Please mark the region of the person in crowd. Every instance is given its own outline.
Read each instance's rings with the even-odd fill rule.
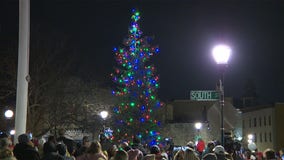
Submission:
[[[258,160],[262,160],[263,158],[263,153],[256,148],[255,153],[256,159]],[[235,158],[234,160],[239,160]]]
[[[195,144],[191,141],[189,141],[186,145],[186,146],[195,150]]]
[[[146,154],[145,157],[144,155],[142,160],[155,160],[155,155],[153,154]]]
[[[59,142],[64,143],[67,147],[67,148],[68,153],[66,153],[71,155],[69,156],[73,156],[76,150],[76,142],[70,138],[65,135],[65,131],[64,129],[60,129],[59,132],[59,137],[56,139],[58,143]]]
[[[226,160],[225,151],[224,147],[221,145],[216,145],[213,150],[217,157],[217,160]]]
[[[217,160],[217,157],[215,153],[209,153],[205,154],[202,158],[202,160]]]
[[[9,139],[5,137],[4,138],[0,138],[0,159],[3,160],[16,160],[16,156],[15,158],[12,151],[9,147],[10,143],[11,143]]]
[[[205,143],[202,138],[198,138],[198,141],[196,147],[196,151],[198,152],[199,156],[200,157],[201,157],[203,152],[205,148]]]
[[[179,150],[175,153],[174,158],[174,160],[184,160],[184,151],[183,150]]]
[[[147,156],[152,157],[154,155],[155,160],[167,160],[167,157],[162,154],[161,155],[160,147],[156,145],[154,145],[150,147],[150,154],[146,155]]]
[[[244,153],[244,159],[247,160],[251,160],[253,156],[252,153],[252,151],[248,149],[246,149]]]
[[[195,155],[199,157],[201,155],[196,151],[196,147],[195,144],[191,141],[189,141],[186,145],[187,147],[192,149],[193,151],[194,149],[194,153],[197,154]]]
[[[199,158],[195,153],[195,151],[191,148],[187,148],[184,153],[184,160],[199,160]]]
[[[108,148],[107,152],[108,158],[109,160],[112,159],[113,159],[113,158],[116,153],[117,150],[118,152],[118,149],[116,145],[112,145],[112,146]]]
[[[131,148],[127,142],[122,142],[120,145],[120,147],[128,153],[128,159],[131,160],[141,160],[143,158],[143,154],[139,149],[135,149]]]
[[[66,152],[67,150],[67,148],[65,144],[60,143],[56,145],[56,149],[57,149],[59,155],[63,157],[64,160],[75,160],[75,157],[71,156],[67,156]]]
[[[57,144],[57,141],[55,136],[54,135],[50,135],[47,140],[47,141],[52,143]]]
[[[141,141],[139,137],[138,136],[134,136],[132,141],[133,143],[131,147],[131,148],[140,150],[143,154],[144,157],[147,153],[146,150],[142,144],[141,145]]]
[[[169,160],[169,158],[168,153],[167,153],[165,148],[161,145],[160,150],[160,152],[161,156],[168,160]]]
[[[173,159],[174,155],[173,151],[174,147],[174,143],[172,138],[166,138],[166,143],[164,148],[168,156],[168,159],[171,160]]]
[[[41,160],[64,160],[64,158],[59,154],[58,154],[56,146],[56,144],[51,141],[46,141],[48,142],[45,142],[43,149],[43,155]]]
[[[75,157],[77,157],[81,155],[86,152],[89,147],[91,143],[89,137],[88,136],[84,136],[82,140],[82,145],[79,147],[78,148],[75,153]]]
[[[279,155],[281,159],[282,160],[284,160],[284,148],[281,148],[279,151]]]
[[[210,153],[214,153],[213,148],[214,150],[215,144],[213,141],[209,141],[207,144],[207,146],[204,151],[203,150],[202,156],[203,158],[206,154]]]
[[[20,142],[16,144],[13,151],[14,154],[17,159],[18,160],[31,160],[29,159],[35,160],[39,160],[40,158],[38,151],[34,148],[33,144],[30,139],[30,137],[26,134],[22,134],[18,136],[18,142]]]
[[[112,146],[112,143],[110,141],[105,135],[103,131],[102,130],[99,136],[99,141],[101,145],[102,149],[102,151],[106,151],[105,152]]]
[[[268,147],[265,151],[264,149],[263,158],[266,160],[276,160],[276,156],[274,150],[273,150],[269,148]]]
[[[90,146],[84,154],[76,158],[76,160],[108,160],[107,156],[103,153],[101,145],[99,141],[94,141],[96,142],[92,142]]]
[[[128,157],[128,153],[126,151],[122,150],[117,150],[112,160],[129,160]]]
[[[40,153],[41,158],[44,154],[45,150],[49,147],[49,143],[51,143],[55,145],[55,147],[57,143],[56,138],[54,135],[49,135],[47,140],[48,141],[44,142],[42,149],[42,150],[39,151]]]
[[[0,139],[5,138],[7,138],[9,142],[9,144],[8,148],[12,150],[13,150],[14,147],[13,144],[12,140],[11,135],[10,135],[5,132],[0,132]]]

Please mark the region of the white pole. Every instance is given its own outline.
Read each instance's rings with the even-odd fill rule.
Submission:
[[[19,0],[19,36],[18,57],[18,63],[17,84],[16,109],[15,118],[15,128],[16,132],[14,140],[15,144],[18,140],[17,139],[20,134],[22,134],[26,132],[27,113],[28,97],[28,92],[29,70],[29,40],[30,36],[29,31],[30,33],[30,0]]]

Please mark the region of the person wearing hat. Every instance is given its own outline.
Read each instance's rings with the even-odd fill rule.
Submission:
[[[22,134],[18,136],[18,142],[20,142],[16,144],[13,151],[14,154],[17,159],[18,160],[30,160],[28,159],[36,160],[40,160],[40,157],[38,151],[34,148],[33,144],[30,139],[30,137],[26,134]]]
[[[213,141],[209,141],[207,144],[207,146],[202,154],[202,158],[203,157],[207,154],[210,153],[214,153],[213,148],[214,150],[215,144]]]
[[[153,160],[151,159],[158,160],[168,160],[167,157],[162,154],[161,153],[160,147],[156,145],[154,145],[150,147],[150,154],[148,154],[142,158],[144,159],[142,160]]]
[[[226,160],[225,151],[224,147],[220,145],[216,145],[218,146],[215,146],[213,150],[217,157],[217,160]]]

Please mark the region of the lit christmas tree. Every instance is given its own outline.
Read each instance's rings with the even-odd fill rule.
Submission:
[[[139,27],[138,21],[140,18],[140,14],[137,10],[133,10],[133,14],[131,17],[131,23],[128,36],[123,43],[125,48],[114,48],[114,50],[118,67],[115,68],[115,72],[111,75],[112,79],[116,85],[113,95],[121,97],[122,102],[114,107],[113,110],[115,114],[114,117],[116,121],[113,138],[117,140],[131,140],[134,136],[138,136],[144,142],[150,145],[159,144],[161,136],[158,130],[160,126],[160,121],[156,120],[157,109],[161,108],[162,104],[157,97],[157,90],[159,87],[159,77],[156,73],[156,68],[148,63],[151,57],[159,52],[159,48],[156,46],[151,46],[152,37],[142,37],[142,32]]]

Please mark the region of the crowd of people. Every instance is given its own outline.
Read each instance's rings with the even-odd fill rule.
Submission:
[[[146,147],[143,145],[138,137],[134,137],[131,143],[126,142],[122,142],[118,144],[111,143],[104,135],[101,135],[98,141],[94,140],[92,141],[90,137],[84,136],[81,142],[79,143],[65,136],[64,133],[60,133],[58,138],[53,135],[50,135],[47,140],[41,145],[37,142],[33,142],[28,134],[22,134],[18,136],[18,143],[13,146],[8,134],[3,133],[0,137],[0,160],[284,160],[284,149],[282,149],[277,153],[270,149],[265,150],[264,153],[247,151],[242,153],[238,150],[230,152],[227,152],[223,146],[212,141],[206,143],[201,139],[199,139],[197,144],[190,141],[186,145],[186,147],[177,149],[169,144],[163,146],[155,145]]]

